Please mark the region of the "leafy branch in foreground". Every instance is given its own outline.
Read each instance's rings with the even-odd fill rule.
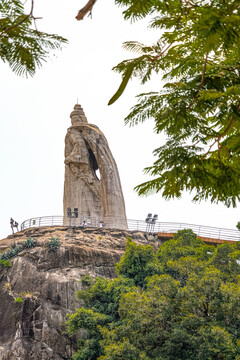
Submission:
[[[222,202],[227,206],[235,206],[240,199],[240,59],[240,6],[239,1],[210,0],[200,1],[153,0],[149,1],[115,0],[116,4],[127,7],[123,13],[126,19],[138,20],[151,15],[150,28],[159,29],[160,38],[155,45],[149,46],[133,41],[124,43],[124,48],[138,54],[136,58],[123,61],[113,69],[123,75],[122,83],[108,104],[111,104],[121,96],[129,80],[134,77],[139,78],[142,84],[151,79],[153,73],[159,74],[163,87],[160,91],[138,95],[138,101],[124,121],[131,126],[138,124],[150,118],[155,120],[155,133],[164,132],[167,138],[166,144],[153,151],[157,160],[144,171],[153,178],[135,188],[140,195],[161,191],[164,198],[180,197],[184,190],[195,193],[193,201],[209,199],[213,202]]]
[[[63,44],[67,43],[67,40],[60,36],[52,34],[48,34],[40,31],[36,28],[36,21],[38,18],[33,15],[34,1],[31,1],[31,9],[28,15],[25,13],[24,6],[21,0],[4,0],[0,2],[0,57],[3,62],[7,62],[13,71],[18,75],[34,75],[37,67],[40,67],[49,55],[50,51],[62,49]]]

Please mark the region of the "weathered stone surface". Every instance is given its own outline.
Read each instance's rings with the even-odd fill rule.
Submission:
[[[68,225],[67,212],[67,208],[78,208],[80,218],[71,220],[76,224],[80,225],[84,220],[94,226],[98,226],[100,221],[103,221],[107,227],[114,228],[127,229],[127,225],[124,200],[120,180],[116,163],[112,155],[105,137],[98,127],[88,123],[81,106],[77,104],[70,116],[73,125],[68,129],[65,141],[65,171],[64,194],[64,216],[66,216],[65,224]],[[100,176],[100,180],[95,172],[99,170]]]
[[[19,255],[12,259],[12,267],[7,269],[0,266],[0,360],[51,360],[70,359],[76,345],[73,339],[62,333],[64,329],[63,324],[67,313],[71,313],[80,305],[75,296],[76,291],[81,289],[81,277],[86,274],[110,278],[115,276],[114,264],[118,262],[124,251],[127,236],[131,237],[137,242],[143,244],[148,243],[142,232],[130,232],[122,230],[109,230],[102,228],[76,228],[60,227],[47,227],[27,229],[0,241],[0,251],[4,250],[15,243],[20,244],[30,237],[37,239],[38,247],[23,250]],[[60,240],[61,246],[57,252],[49,251],[46,244],[51,236],[56,237]],[[15,299],[20,293],[24,293],[23,297],[24,303],[16,303]]]

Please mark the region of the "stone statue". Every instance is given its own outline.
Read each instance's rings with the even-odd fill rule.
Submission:
[[[81,106],[78,103],[70,115],[72,126],[68,129],[65,141],[65,172],[64,195],[64,219],[65,225],[69,223],[67,216],[67,208],[78,208],[79,219],[74,219],[74,224],[80,224],[85,220],[89,226],[98,226],[101,221],[106,227],[123,229],[127,229],[127,225],[124,200],[119,176],[117,166],[109,148],[106,138],[97,126],[88,123],[85,115]],[[96,175],[98,169],[100,176]]]

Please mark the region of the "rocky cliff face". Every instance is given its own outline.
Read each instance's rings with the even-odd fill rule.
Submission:
[[[63,323],[66,319],[66,314],[72,312],[81,305],[75,296],[76,291],[81,289],[81,277],[86,274],[110,278],[115,277],[114,265],[123,254],[127,236],[131,237],[137,242],[144,244],[148,242],[142,233],[103,229],[77,228],[73,229],[65,227],[44,227],[25,230],[0,241],[0,252],[15,244],[22,243],[31,237],[38,240],[38,245],[34,248],[22,250],[16,257],[11,259],[12,265],[11,269],[0,266],[0,360],[51,360],[70,359],[75,349],[75,341],[63,333],[64,329]],[[55,252],[49,250],[46,244],[51,236],[59,238],[60,248]],[[23,302],[14,301],[20,295]]]

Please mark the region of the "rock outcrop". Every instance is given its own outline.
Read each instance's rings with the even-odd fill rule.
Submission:
[[[86,274],[110,278],[115,276],[114,264],[118,262],[124,251],[127,236],[131,236],[136,242],[143,244],[147,243],[143,233],[114,230],[86,228],[50,227],[42,227],[25,230],[0,241],[0,252],[15,244],[22,243],[31,237],[37,240],[37,247],[22,250],[16,257],[11,259],[12,267],[8,268],[0,267],[0,360],[51,360],[70,359],[75,349],[75,340],[68,337],[64,332],[63,324],[66,319],[66,314],[72,312],[81,305],[75,296],[76,291],[81,289],[81,277]],[[46,244],[51,236],[59,238],[60,246],[56,252],[49,250]],[[20,296],[24,302],[14,301]]]

